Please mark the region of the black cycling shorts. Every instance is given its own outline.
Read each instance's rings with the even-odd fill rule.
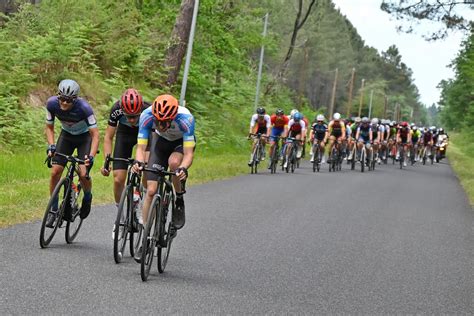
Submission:
[[[77,154],[80,159],[84,159],[85,155],[89,155],[91,146],[92,138],[89,132],[84,133],[79,135],[73,135],[63,130],[62,130],[58,138],[56,146],[56,152],[61,153],[67,155],[72,155],[75,149],[77,149]],[[52,160],[52,165],[60,165],[64,167],[67,162],[66,158],[59,156],[54,156]]]
[[[113,158],[121,158],[126,159],[132,157],[133,147],[137,144],[138,128],[131,128],[125,125],[119,124],[117,130],[113,154]],[[128,163],[121,161],[113,161],[113,170],[128,170]],[[149,140],[147,146],[146,151],[149,151],[150,145],[150,139]],[[152,133],[150,133],[150,137],[151,138]]]
[[[268,130],[266,126],[261,127],[259,126],[257,130],[256,134],[259,134],[266,135],[266,134]]]
[[[149,159],[147,163],[147,167],[152,168],[164,168],[166,171],[168,168],[168,162],[169,158],[173,152],[177,152],[183,154],[183,138],[173,141],[169,141],[155,133],[151,133],[151,143],[150,150],[151,148]],[[158,181],[158,175],[150,172],[145,172],[145,174],[147,181]]]

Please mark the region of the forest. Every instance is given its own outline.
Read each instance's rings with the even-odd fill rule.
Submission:
[[[254,106],[258,64],[261,46],[265,47],[263,73],[259,101],[269,112],[281,107],[286,111],[296,107],[312,119],[316,113],[330,114],[337,111],[348,117],[369,115],[369,106],[372,102],[371,116],[413,121],[428,124],[432,118],[419,98],[412,71],[403,61],[395,44],[380,52],[366,44],[350,21],[338,11],[331,0],[254,1],[246,0],[201,0],[200,4],[185,105],[196,115],[198,144],[201,150],[218,151],[238,150],[246,146],[245,134]],[[183,67],[172,63],[178,39],[173,28],[189,16],[182,12],[193,0],[126,0],[120,1],[66,0],[14,1],[14,11],[1,16],[0,25],[0,141],[2,152],[14,152],[44,147],[43,125],[45,100],[56,92],[57,83],[64,78],[72,78],[79,82],[83,96],[91,103],[103,129],[111,106],[126,87],[136,87],[150,102],[160,93],[168,92],[179,96]],[[465,85],[472,85],[472,65],[472,37],[457,60],[458,79],[443,83],[443,109],[453,108],[470,98],[472,107],[472,95],[461,96],[455,91],[465,89]],[[269,12],[268,34],[263,38],[263,16]],[[451,127],[450,114],[442,116]]]

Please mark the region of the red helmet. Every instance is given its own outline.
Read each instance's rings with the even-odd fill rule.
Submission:
[[[153,103],[152,108],[152,112],[158,121],[162,121],[173,120],[177,116],[178,112],[178,100],[171,95],[164,94],[166,95],[161,95],[156,98]]]
[[[406,122],[402,122],[401,125],[403,127],[408,127],[408,123]]]
[[[122,110],[125,114],[126,115],[138,115],[140,114],[142,110],[143,104],[142,96],[139,94],[137,90],[133,89],[127,89],[121,97],[121,101],[120,103]]]

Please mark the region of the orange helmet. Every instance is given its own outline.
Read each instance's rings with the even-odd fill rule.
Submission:
[[[133,89],[127,89],[122,96],[120,104],[123,112],[127,115],[140,115],[142,110],[143,102],[142,97],[138,92],[137,90]]]
[[[162,121],[173,120],[177,116],[178,110],[178,100],[171,95],[164,94],[166,95],[161,95],[156,98],[153,103],[152,108],[152,112],[158,121]]]

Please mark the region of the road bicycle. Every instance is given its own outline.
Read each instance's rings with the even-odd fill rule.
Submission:
[[[172,220],[172,215],[175,210],[176,193],[172,183],[171,178],[176,173],[167,171],[162,168],[152,168],[144,167],[143,170],[153,173],[158,175],[158,186],[157,191],[153,198],[149,208],[147,221],[144,229],[142,241],[141,266],[141,278],[143,282],[147,281],[153,260],[155,249],[157,250],[157,266],[159,273],[163,273],[167,264],[173,239],[177,236],[177,231],[174,226]],[[184,183],[182,182],[183,193],[184,191]]]
[[[251,170],[251,174],[256,174],[258,171],[258,166],[260,162],[264,156],[264,144],[266,136],[260,133],[256,134],[250,133],[249,138],[251,136],[258,139],[254,147],[252,154],[252,158],[249,166],[250,166]]]
[[[313,157],[313,164],[312,162],[313,168],[313,172],[320,171],[322,155],[321,146],[322,141],[318,140],[315,138],[313,141],[312,147]]]
[[[139,249],[143,231],[143,226],[139,224],[138,219],[137,212],[139,212],[140,202],[143,196],[143,186],[141,180],[141,174],[132,172],[131,168],[136,161],[132,158],[114,158],[107,154],[103,169],[110,170],[110,162],[117,161],[125,162],[128,165],[126,186],[124,188],[118,205],[114,228],[114,234],[113,249],[114,259],[117,264],[122,261],[126,244],[129,239],[129,249],[130,255],[138,262],[141,260],[135,256]]]
[[[302,141],[292,137],[287,137],[286,140],[286,150],[283,162],[284,169],[285,169],[287,174],[291,169],[292,174],[294,171],[298,166],[299,168],[299,158],[297,158],[298,147],[301,142]]]
[[[280,155],[280,148],[279,144],[281,137],[279,136],[272,136],[272,138],[275,142],[274,149],[273,147],[273,152],[271,153],[270,162],[270,169],[272,174],[275,173],[277,168]]]
[[[79,217],[83,195],[82,187],[79,181],[79,165],[85,164],[84,160],[71,156],[56,152],[54,156],[66,157],[67,163],[65,167],[67,170],[66,176],[61,179],[55,187],[46,208],[43,218],[41,226],[39,239],[41,248],[46,248],[52,240],[58,228],[63,227],[63,223],[66,222],[65,239],[68,244],[72,243],[77,236],[84,220]],[[51,161],[53,157],[47,157],[45,162],[50,169],[52,166]],[[89,169],[88,167],[86,177],[89,178]],[[54,216],[54,220],[50,219]]]

